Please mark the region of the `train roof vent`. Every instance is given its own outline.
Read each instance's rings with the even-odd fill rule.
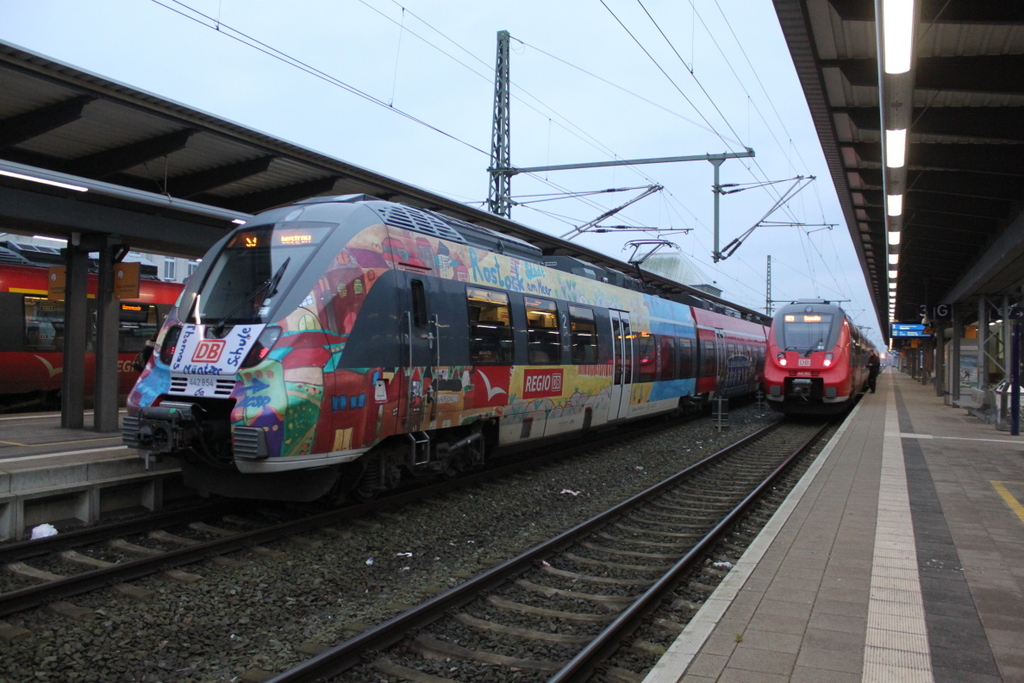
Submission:
[[[498,232],[489,228],[451,217],[442,215],[441,218],[452,227],[459,231],[469,244],[483,248],[504,255],[535,261],[539,261],[543,253],[541,249],[530,243],[514,236]]]
[[[465,244],[466,240],[460,233],[444,221],[431,213],[409,207],[393,204],[389,204],[378,208],[386,224],[430,235],[435,237]]]

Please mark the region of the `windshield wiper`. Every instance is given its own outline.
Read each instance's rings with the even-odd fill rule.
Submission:
[[[227,320],[249,303],[255,300],[256,297],[265,292],[264,300],[271,298],[277,293],[277,287],[286,269],[290,262],[290,257],[288,257],[274,275],[269,279],[265,281],[216,323],[213,328],[214,336],[220,336],[226,324]]]
[[[817,347],[821,347],[823,344],[823,338],[819,338],[819,340],[813,345],[801,354],[805,357],[809,357],[812,353]]]

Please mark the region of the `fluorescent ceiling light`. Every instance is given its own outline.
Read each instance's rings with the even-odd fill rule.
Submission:
[[[886,165],[890,168],[899,168],[905,166],[907,129],[896,129],[894,130],[886,130]]]
[[[242,225],[248,222],[242,219],[237,219],[237,218],[232,220],[232,224],[233,223],[237,225]]]
[[[889,272],[889,276],[891,279],[895,279],[898,275],[898,271],[894,269],[890,269]]]
[[[897,283],[893,282],[890,282],[889,285],[888,284],[890,290],[895,290],[897,287]]]
[[[888,233],[888,243],[894,246],[899,245],[901,236],[901,230],[890,230]]]
[[[57,242],[66,245],[67,241],[66,239],[59,238],[55,238],[42,235],[33,235],[33,239],[45,240]]]
[[[894,265],[898,264],[899,256],[897,253],[890,253],[888,257],[889,264]]]
[[[901,74],[910,71],[912,54],[914,23],[914,0],[883,0],[882,5],[883,35],[884,67],[885,72],[889,74]]]
[[[38,183],[75,191],[80,192],[87,192],[88,188],[61,182],[40,178],[10,171],[6,170],[0,169],[0,175]]]
[[[889,216],[900,216],[903,211],[903,194],[896,194],[894,195],[887,195],[887,212]]]

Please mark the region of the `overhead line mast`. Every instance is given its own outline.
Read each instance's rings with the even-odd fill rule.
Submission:
[[[497,48],[495,72],[495,88],[491,146],[490,187],[488,202],[488,210],[494,214],[509,218],[512,203],[511,198],[511,175],[506,172],[511,167],[510,152],[510,89],[509,66],[509,31],[502,30],[497,33]]]

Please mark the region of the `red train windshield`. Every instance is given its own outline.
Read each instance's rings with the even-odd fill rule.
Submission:
[[[332,230],[333,224],[306,222],[288,222],[285,227],[264,226],[241,230],[234,235],[216,257],[197,295],[198,309],[189,313],[188,320],[217,326],[268,321],[275,296],[288,290],[291,283],[303,270],[304,265]]]
[[[823,351],[835,344],[835,340],[830,339],[831,335],[834,316],[830,313],[812,312],[814,313],[787,313],[781,317],[781,325],[776,326],[776,342],[780,348],[790,351],[799,351],[805,353],[813,351]]]

